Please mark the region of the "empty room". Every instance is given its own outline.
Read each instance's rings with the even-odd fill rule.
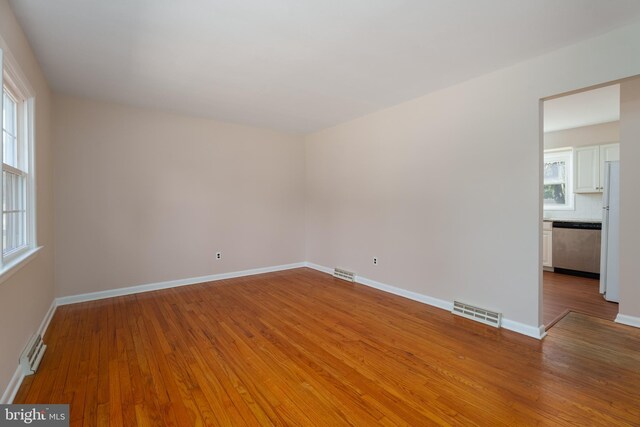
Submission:
[[[0,311],[0,425],[118,426],[373,425],[552,425],[640,426],[640,101],[640,3],[636,0],[356,0],[352,1],[276,0],[0,0],[0,73],[2,80]]]

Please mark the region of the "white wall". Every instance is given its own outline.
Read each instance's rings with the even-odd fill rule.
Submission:
[[[82,100],[56,95],[54,99],[55,204],[56,245],[55,274],[58,297],[117,288],[304,261],[304,146],[301,136],[202,119],[193,118],[112,104]],[[224,252],[222,261],[214,261],[216,250]]]
[[[606,123],[544,133],[544,149],[550,149],[568,147],[574,147],[595,145],[620,142],[620,126],[619,121],[615,121]]]
[[[640,23],[554,52],[311,135],[307,139],[307,261],[327,266],[342,266],[371,279],[444,300],[458,299],[503,312],[507,318],[535,327],[540,324],[541,178],[542,137],[539,99],[640,73]],[[379,256],[380,264],[374,267],[370,259]]]
[[[620,223],[621,230],[620,245],[620,301],[619,314],[636,317],[636,323],[640,323],[640,264],[637,257],[640,252],[640,224],[638,220],[640,216],[640,155],[640,77],[621,83],[621,127],[620,131],[621,145],[621,159],[620,166],[621,170]]]
[[[52,173],[51,150],[49,136],[50,92],[36,59],[6,0],[0,0],[0,46],[7,55],[12,55],[35,92],[35,145],[37,201],[37,217],[38,243],[44,247],[32,261],[0,285],[0,355],[0,395],[2,394],[17,368],[19,355],[30,337],[37,330],[54,299],[53,270],[53,238]]]
[[[549,149],[569,147],[575,147],[615,143],[620,141],[619,128],[619,121],[550,132],[544,133],[544,148]],[[544,214],[544,218],[563,219],[602,220],[602,194],[597,193],[595,194],[575,194],[575,210],[545,210]]]
[[[574,210],[544,210],[544,219],[561,220],[568,220],[573,219],[595,221],[602,221],[602,202],[603,198],[601,193],[593,193],[581,194],[574,194]]]

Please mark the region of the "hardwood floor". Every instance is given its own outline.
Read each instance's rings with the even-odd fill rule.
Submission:
[[[71,425],[158,425],[179,426],[202,425],[483,425],[638,425],[640,421],[640,330],[572,312],[558,323],[543,341],[478,324],[435,308],[355,284],[351,284],[306,268],[59,307],[45,338],[49,348],[37,374],[25,379],[15,403],[71,403]]]
[[[543,275],[543,322],[548,329],[563,317],[568,311],[572,311],[598,317],[609,320],[614,320],[618,312],[618,304],[606,301],[599,292],[599,280],[562,274],[545,271]]]

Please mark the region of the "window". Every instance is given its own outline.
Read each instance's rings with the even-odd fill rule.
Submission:
[[[35,234],[33,158],[33,97],[24,79],[14,65],[0,62],[4,67],[2,74],[2,147],[0,151],[2,170],[0,177],[0,197],[2,205],[2,215],[0,265],[0,275],[5,273],[37,251]],[[0,61],[3,53],[0,49]]]
[[[544,185],[543,190],[544,210],[568,210],[573,209],[573,190],[572,186],[573,164],[572,165],[573,153],[571,149],[563,149],[559,150],[549,150],[544,152]]]

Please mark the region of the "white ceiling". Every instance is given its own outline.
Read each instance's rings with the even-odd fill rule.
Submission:
[[[544,102],[544,131],[548,132],[610,122],[619,120],[620,116],[620,85],[612,85],[604,87],[554,99]]]
[[[59,92],[285,130],[305,132],[321,129],[587,38],[640,18],[640,1],[632,0],[197,0],[11,0],[11,4],[30,41],[53,89]]]

